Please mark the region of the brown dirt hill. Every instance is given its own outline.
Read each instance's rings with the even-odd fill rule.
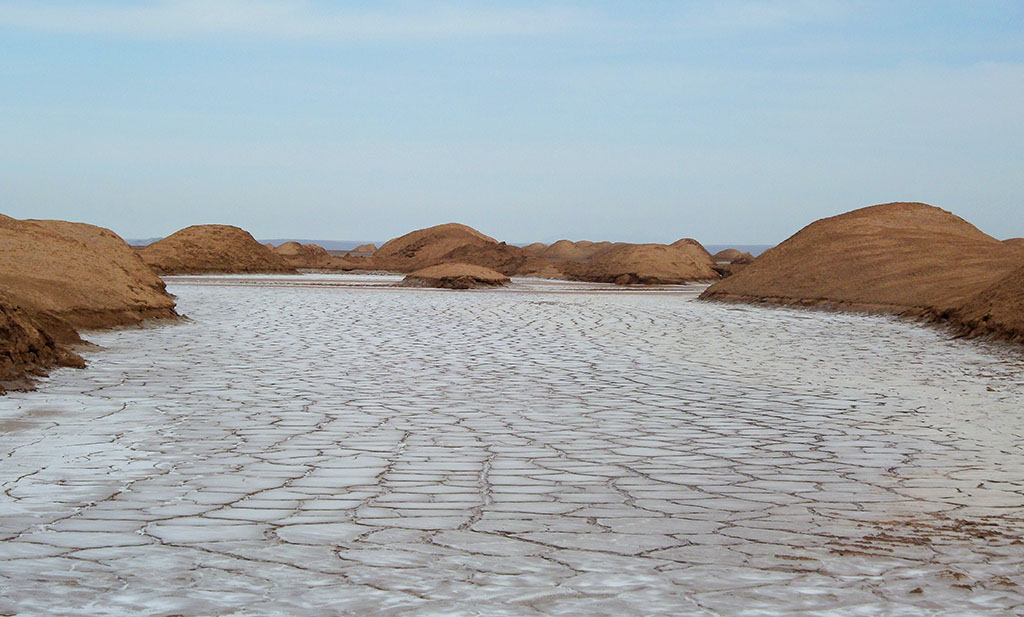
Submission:
[[[109,230],[85,224],[60,221],[17,220],[0,215],[0,287],[11,302],[27,311],[35,322],[44,325],[49,333],[63,342],[78,340],[73,329],[99,328],[138,323],[146,319],[176,317],[173,299],[166,293],[164,284],[121,238]]]
[[[714,259],[710,252],[701,244],[696,240],[692,238],[682,238],[669,245],[670,246],[678,248],[687,248],[687,250],[692,250],[698,254],[702,255],[713,262]]]
[[[377,248],[374,244],[364,244],[356,247],[350,251],[350,253],[361,254],[366,254],[371,255],[376,252]]]
[[[1024,238],[1012,238],[1003,241],[1003,244],[1021,253],[1024,253]]]
[[[293,241],[284,243],[274,249],[275,253],[284,259],[287,264],[294,268],[307,268],[311,269],[330,268],[336,265],[338,260],[329,254],[327,250],[315,244],[302,244]]]
[[[247,232],[237,227],[224,225],[198,225],[185,228],[161,240],[138,250],[139,254],[158,274],[271,272],[294,273],[295,269],[274,251],[259,243]]]
[[[748,252],[742,252],[736,249],[729,248],[719,252],[713,255],[713,259],[718,263],[749,263],[754,260],[754,256]]]
[[[599,252],[588,261],[577,264],[565,264],[567,277],[573,280],[622,284],[678,284],[695,281],[717,280],[719,276],[712,268],[713,262],[704,248],[685,243],[678,246],[654,244],[627,244],[617,245]]]
[[[441,263],[467,263],[495,270],[507,276],[539,268],[547,263],[519,247],[507,245],[464,225],[451,223],[412,232],[389,241],[380,247],[372,258],[375,268],[403,272],[410,272]]]
[[[540,242],[536,242],[523,247],[523,249],[528,252],[536,255],[540,255],[548,246],[548,245]]]
[[[376,251],[374,258],[382,267],[402,271],[412,271],[443,262],[447,253],[461,246],[472,245],[476,246],[497,245],[498,241],[467,226],[455,223],[450,223],[414,231],[386,242]]]
[[[445,263],[424,268],[406,276],[402,283],[403,286],[444,288],[453,289],[467,289],[483,287],[493,287],[507,285],[510,281],[508,276],[487,268],[471,264],[461,263]]]
[[[473,264],[496,271],[506,276],[534,274],[543,271],[550,265],[548,261],[538,257],[519,247],[499,243],[484,245],[465,245],[458,247],[447,253],[444,257],[445,262]]]
[[[766,252],[740,272],[711,286],[700,298],[707,299],[817,306],[914,314],[947,311],[960,306],[980,290],[998,281],[1020,262],[1020,257],[1006,246],[950,212],[921,203],[890,203],[865,208],[812,223],[778,246]]]
[[[968,337],[982,336],[1003,339],[1024,344],[1024,265],[992,285],[982,290],[957,309],[947,316],[953,326],[962,335]]]
[[[82,358],[56,342],[44,327],[34,321],[28,312],[16,306],[4,295],[0,293],[0,394],[6,393],[6,389],[25,389],[31,387],[29,377],[44,374],[47,369],[56,366],[84,367],[84,362]]]
[[[613,243],[605,241],[601,242],[581,241],[575,242],[563,239],[556,242],[540,252],[540,255],[548,259],[558,261],[581,261],[589,259],[599,253],[612,247]]]

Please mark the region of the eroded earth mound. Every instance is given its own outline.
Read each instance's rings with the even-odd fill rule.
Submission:
[[[541,251],[540,255],[548,259],[564,261],[581,261],[589,259],[601,251],[606,250],[612,247],[612,243],[605,241],[601,242],[581,241],[575,242],[568,240],[559,240]]]
[[[221,273],[249,273],[256,272],[279,273],[295,273],[295,268],[276,252],[259,243],[247,232],[237,227],[225,225],[198,225],[185,228],[161,240],[140,249],[139,254],[158,274]]]
[[[173,299],[166,293],[164,283],[121,238],[109,230],[85,224],[61,221],[19,220],[0,215],[0,376],[0,381],[20,380],[26,376],[41,374],[50,366],[83,366],[82,359],[61,345],[80,342],[77,330],[136,324],[147,319],[177,317]]]
[[[44,374],[47,369],[56,366],[84,367],[84,362],[82,358],[56,342],[43,326],[33,321],[28,312],[16,306],[7,298],[0,293],[0,395],[8,388],[27,388],[31,385],[27,378]]]
[[[968,337],[983,336],[1004,339],[1019,343],[1024,343],[1024,265],[987,288],[983,289],[950,315],[949,320],[961,335]]]
[[[509,277],[499,272],[477,265],[462,263],[445,263],[418,270],[406,276],[402,282],[402,286],[443,288],[454,289],[467,289],[485,287],[494,287],[506,285],[510,282]]]
[[[969,223],[947,211],[926,204],[899,202],[868,207],[812,223],[778,246],[766,252],[741,271],[711,286],[701,297],[707,299],[773,303],[884,311],[900,314],[942,313],[959,307],[981,290],[997,282],[1020,264],[1020,255],[1005,244],[983,233]]]
[[[110,230],[86,224],[61,221],[18,220],[0,215],[0,288],[13,304],[26,310],[36,323],[46,323],[49,332],[58,334],[61,326],[77,329],[99,328],[138,323],[145,319],[176,317],[173,299],[166,293],[164,284],[127,244]],[[69,338],[62,334],[58,338]]]
[[[713,255],[713,259],[718,263],[750,263],[755,258],[751,253],[739,251],[739,250],[730,248],[719,252]]]
[[[376,268],[401,272],[411,272],[442,263],[461,263],[477,265],[497,271],[506,276],[539,269],[545,264],[536,256],[521,248],[500,242],[465,225],[450,223],[412,232],[389,241],[380,247],[374,255],[373,262]]]
[[[709,254],[699,245],[685,243],[677,246],[656,244],[618,244],[597,253],[586,262],[565,265],[567,276],[574,280],[623,284],[681,284],[686,282],[716,280],[720,277],[712,268],[713,262]]]
[[[282,244],[274,249],[276,254],[283,258],[286,263],[293,268],[316,269],[331,268],[337,265],[338,259],[330,254],[327,250],[317,244],[301,244],[297,242],[291,241]]]

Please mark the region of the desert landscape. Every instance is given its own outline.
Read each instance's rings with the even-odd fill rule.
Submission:
[[[1024,182],[1024,6],[1019,2],[732,0],[638,3],[623,2],[228,0],[0,1],[0,617],[1024,617]]]
[[[519,248],[463,225],[443,224],[341,255],[308,243],[261,244],[241,228],[197,225],[134,249],[110,231],[79,223],[2,219],[4,399],[0,399],[0,443],[5,455],[1,610],[13,614],[229,614],[241,607],[258,614],[596,614],[746,614],[901,610],[925,614],[953,604],[972,614],[1009,614],[1023,607],[1024,437],[1014,429],[1024,406],[1024,254],[1018,241],[997,241],[948,211],[918,203],[890,203],[819,220],[758,257],[732,249],[712,255],[692,238],[665,245],[563,240]]]

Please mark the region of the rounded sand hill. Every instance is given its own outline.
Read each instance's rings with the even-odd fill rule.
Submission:
[[[699,254],[713,261],[714,260],[710,252],[701,244],[696,240],[692,238],[682,238],[669,245],[670,246],[678,248],[687,248],[685,249],[696,251],[695,254]]]
[[[198,225],[185,228],[138,251],[140,255],[158,274],[276,272],[281,273],[294,273],[295,269],[274,251],[259,243],[247,232],[237,227],[224,225]]]
[[[373,243],[360,245],[349,251],[350,254],[365,255],[371,255],[377,251],[377,247]]]
[[[584,263],[567,265],[569,279],[622,284],[679,284],[696,281],[716,280],[720,277],[712,268],[713,263],[708,253],[699,245],[685,243],[678,246],[655,244],[618,244],[600,252]]]
[[[597,254],[612,247],[613,243],[605,241],[600,242],[582,241],[575,242],[563,239],[556,242],[541,251],[540,255],[548,259],[558,261],[583,261],[591,258]]]
[[[528,252],[535,255],[540,255],[549,245],[540,242],[536,242],[525,246],[524,245],[523,249]]]
[[[980,290],[995,283],[1020,262],[1020,257],[1005,244],[983,233],[969,223],[947,211],[920,203],[889,203],[865,208],[815,222],[760,257],[741,271],[709,288],[701,297],[711,299],[838,307],[906,313],[942,312],[958,307]]]
[[[463,263],[476,265],[495,270],[507,276],[537,267],[543,262],[520,247],[507,245],[464,225],[450,223],[412,232],[389,241],[380,247],[374,255],[373,262],[376,268],[402,272],[410,272],[441,263]]]
[[[951,323],[966,337],[986,336],[1024,343],[1024,265],[1000,280],[976,294],[950,316]]]
[[[456,223],[449,223],[414,231],[386,242],[375,253],[375,260],[383,264],[392,264],[397,270],[402,268],[413,270],[436,264],[444,260],[445,255],[456,248],[467,245],[497,245],[498,241],[470,227]]]
[[[444,263],[419,270],[406,276],[402,283],[403,286],[443,288],[454,289],[467,289],[485,287],[493,287],[507,285],[510,281],[509,277],[496,271],[480,266],[463,263]]]
[[[138,323],[144,319],[175,317],[174,301],[165,291],[164,284],[131,248],[118,236],[109,230],[85,224],[60,221],[21,221],[0,215],[0,286],[11,303],[28,311],[36,322],[45,324],[49,332],[62,340],[77,339],[71,328],[97,328]]]
[[[334,257],[330,255],[326,249],[315,244],[302,244],[292,241],[283,244],[273,249],[275,253],[284,259],[287,265],[296,268],[307,268],[311,269],[324,268],[330,268],[334,263]]]
[[[734,263],[745,264],[752,262],[754,260],[754,256],[748,252],[742,252],[736,249],[729,248],[719,252],[713,255],[713,258],[716,263],[723,263],[730,264]]]

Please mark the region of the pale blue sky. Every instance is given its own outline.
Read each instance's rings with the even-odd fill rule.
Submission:
[[[386,239],[418,227],[458,220],[511,243],[558,238],[669,241],[688,235],[707,243],[776,243],[816,218],[888,200],[921,200],[952,210],[999,238],[1024,236],[1024,2],[759,1],[689,2],[348,2],[261,0],[66,1],[0,0],[0,211],[11,216],[80,220],[109,227],[126,237],[161,236],[194,223],[234,223],[263,238]]]

